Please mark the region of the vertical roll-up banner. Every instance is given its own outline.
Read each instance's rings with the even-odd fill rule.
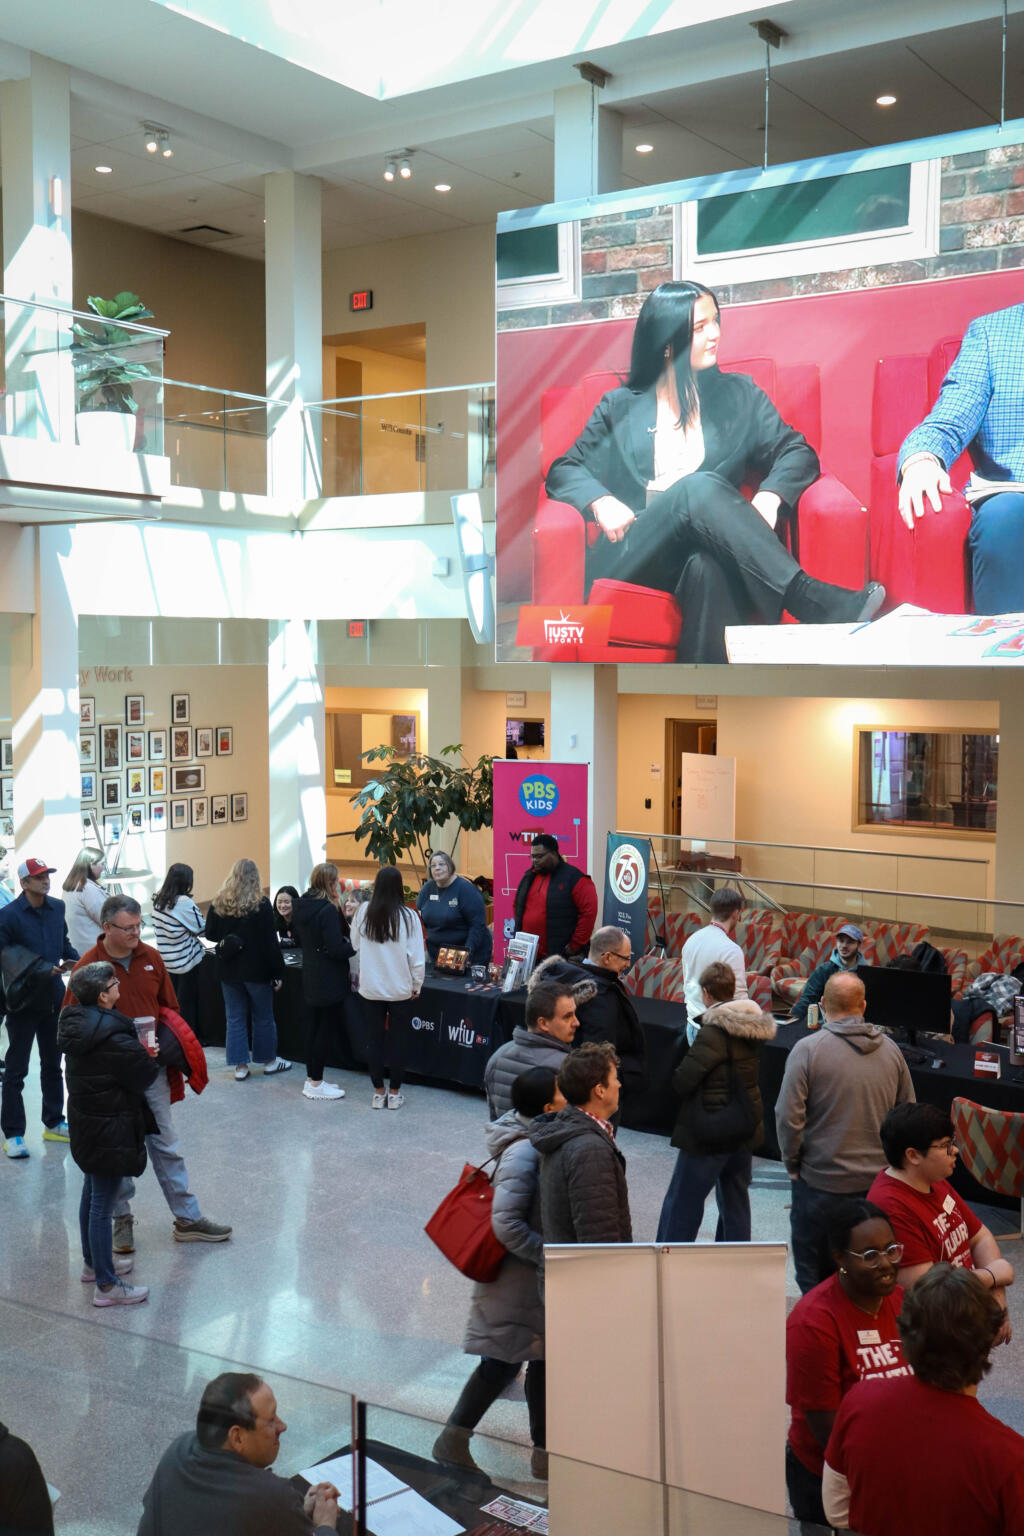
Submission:
[[[619,927],[628,935],[634,957],[642,956],[646,947],[646,935],[651,844],[649,839],[610,832],[607,837],[606,866],[602,924]]]
[[[535,836],[543,832],[555,836],[563,859],[587,873],[589,764],[570,764],[533,760],[498,760],[494,764],[493,821],[494,855],[494,957],[499,963],[504,956],[507,940],[515,933],[514,900],[519,882],[531,866],[530,847]]]

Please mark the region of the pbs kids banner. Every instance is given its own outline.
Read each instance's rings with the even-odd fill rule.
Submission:
[[[531,867],[530,848],[534,837],[543,832],[557,837],[560,854],[568,862],[588,873],[587,834],[588,765],[499,759],[494,761],[494,788],[493,795],[494,961],[504,959],[506,939],[515,932],[514,899],[519,882]]]
[[[651,846],[649,839],[609,833],[607,839],[606,869],[602,925],[620,927],[629,937],[633,955],[638,958],[645,952],[648,905],[648,886]]]

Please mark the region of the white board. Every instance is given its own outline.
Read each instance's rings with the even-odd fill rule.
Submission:
[[[683,753],[681,757],[681,833],[684,838],[730,843],[735,837],[735,789],[736,759],[708,754]]]

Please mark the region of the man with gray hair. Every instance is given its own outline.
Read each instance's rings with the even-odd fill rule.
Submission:
[[[83,955],[79,967],[98,961],[112,962],[120,984],[119,1010],[136,1021],[151,1020],[155,1032],[162,1007],[178,1012],[177,1001],[167,970],[157,949],[141,942],[141,908],[138,902],[125,894],[107,896],[100,913],[103,931],[95,946]],[[173,1237],[176,1242],[223,1242],[230,1237],[232,1228],[203,1218],[198,1202],[190,1190],[188,1171],[178,1146],[171,1111],[171,1089],[164,1063],[153,1085],[146,1090],[146,1097],[158,1125],[158,1133],[147,1136],[146,1142],[153,1169],[173,1216]],[[135,1191],[132,1179],[125,1179],[114,1209],[114,1253],[122,1254],[134,1252],[130,1203]]]
[[[643,1091],[647,1078],[646,1039],[631,995],[623,983],[632,962],[631,941],[622,929],[610,925],[597,929],[592,935],[586,960],[576,963],[553,957],[537,969],[539,973],[571,987],[575,998],[578,1026],[574,1044],[607,1042],[613,1046],[620,1063],[619,1072],[623,1101]]]

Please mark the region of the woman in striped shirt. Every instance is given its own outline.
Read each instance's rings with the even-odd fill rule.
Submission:
[[[205,928],[203,913],[192,898],[194,873],[192,868],[182,863],[175,863],[168,869],[163,885],[153,898],[153,922],[157,948],[171,977],[181,1014],[196,1034],[202,1038],[198,1022],[198,977],[204,951],[199,939]]]

